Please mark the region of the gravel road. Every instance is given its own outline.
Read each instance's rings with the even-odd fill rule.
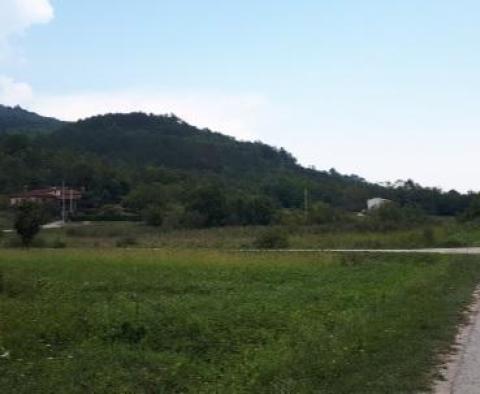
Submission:
[[[266,250],[262,249],[251,249],[239,250],[239,252],[252,253],[319,253],[323,252],[332,253],[380,253],[419,254],[441,254],[464,255],[480,255],[480,247],[464,247],[462,248],[435,248],[413,249],[270,249]],[[478,393],[480,394],[480,389]]]
[[[476,394],[480,393],[480,285],[474,294],[474,301],[469,311],[468,323],[461,327],[455,341],[457,351],[449,357],[447,364],[442,374],[445,379],[436,383],[433,390],[434,394]]]

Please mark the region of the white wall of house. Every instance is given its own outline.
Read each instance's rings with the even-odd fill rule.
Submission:
[[[391,202],[392,201],[387,199],[381,198],[373,198],[368,200],[367,201],[367,208],[368,210],[372,210],[377,209],[386,204]]]

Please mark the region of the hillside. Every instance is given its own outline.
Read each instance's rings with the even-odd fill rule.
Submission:
[[[122,161],[137,165],[153,165],[186,170],[209,170],[217,172],[232,171],[263,171],[281,167],[294,168],[296,160],[283,149],[277,149],[259,142],[240,142],[231,137],[205,129],[201,130],[172,115],[168,116],[158,116],[141,113],[131,113],[129,114],[111,114],[89,118],[63,127],[45,139],[45,146],[66,149],[79,153],[94,153],[111,162]]]
[[[199,129],[172,115],[168,116],[149,115],[143,113],[111,114],[94,117],[67,125],[40,140],[44,150],[51,149],[67,151],[73,156],[93,155],[112,167],[120,166],[139,173],[140,180],[145,173],[145,168],[154,169],[170,172],[181,172],[181,177],[190,178],[189,183],[203,178],[221,183],[228,189],[235,189],[235,192],[261,194],[266,193],[283,207],[294,208],[304,206],[304,191],[307,187],[313,200],[321,200],[333,205],[352,210],[362,209],[368,197],[386,193],[386,189],[374,184],[369,183],[357,176],[345,176],[333,171],[319,171],[306,169],[297,164],[296,159],[283,148],[276,148],[260,142],[249,142],[239,141],[229,136],[206,129]]]
[[[44,132],[56,130],[65,123],[54,118],[44,117],[32,112],[25,110],[19,106],[11,107],[0,105],[0,133],[13,132]]]
[[[144,212],[148,207],[151,211],[172,212],[172,216],[188,216],[188,222],[216,225],[224,223],[241,224],[267,223],[286,209],[301,218],[307,190],[310,207],[316,207],[321,203],[337,209],[355,211],[363,209],[368,198],[379,196],[392,199],[402,205],[416,206],[433,215],[451,215],[464,211],[473,197],[452,191],[445,193],[437,189],[424,188],[411,181],[402,183],[402,187],[387,187],[367,182],[357,175],[342,175],[334,170],[320,171],[305,168],[297,164],[296,159],[283,148],[277,148],[258,142],[243,142],[222,134],[205,129],[199,129],[174,116],[159,116],[140,113],[102,115],[72,123],[67,123],[48,133],[32,133],[36,127],[26,127],[23,133],[0,136],[0,194],[7,194],[28,188],[57,185],[64,181],[69,186],[86,189],[85,207],[91,209],[113,204],[137,213]],[[12,114],[11,108],[4,117],[0,112],[0,123],[6,123]],[[12,111],[23,114],[23,110],[18,108]],[[38,115],[31,114],[32,119],[38,119]],[[206,210],[210,219],[204,218]]]

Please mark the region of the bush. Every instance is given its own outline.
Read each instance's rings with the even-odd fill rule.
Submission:
[[[6,239],[5,246],[8,248],[21,248],[25,246],[21,239],[22,238],[11,238],[7,240]],[[44,238],[35,238],[29,245],[29,247],[38,248],[44,248],[48,247],[48,244]]]
[[[0,209],[1,211],[6,210],[8,209],[10,205],[9,204],[9,198],[5,195],[0,195]]]
[[[66,242],[64,240],[57,238],[53,241],[53,242],[51,246],[52,248],[59,249],[66,248]]]
[[[297,226],[306,224],[305,211],[298,209],[282,209],[277,212],[276,219],[276,223],[287,226]]]
[[[230,202],[227,208],[229,214],[228,215],[227,223],[234,225],[268,225],[272,223],[275,217],[275,212],[276,212],[274,203],[270,198],[261,196],[250,198],[245,196],[241,196]]]
[[[43,209],[40,205],[33,203],[28,202],[23,204],[17,208],[14,226],[24,246],[30,246],[33,240],[40,230],[45,218]]]
[[[157,226],[157,227],[162,225],[164,220],[164,209],[158,206],[156,206],[152,205],[152,206],[147,207],[143,212],[142,216],[146,223],[147,224],[151,226]]]
[[[167,208],[163,218],[162,226],[169,229],[173,229],[181,227],[185,217],[185,212],[183,206],[179,205],[171,204]]]
[[[116,246],[121,248],[132,247],[138,245],[138,241],[135,238],[131,237],[120,238],[116,243]]]
[[[313,224],[327,224],[337,222],[343,219],[344,214],[340,211],[323,202],[315,202],[311,207],[308,213],[308,223]]]
[[[126,221],[133,222],[138,222],[142,220],[141,216],[137,214],[127,213],[116,215],[106,215],[102,213],[91,213],[86,214],[77,214],[71,217],[70,216],[70,220],[74,222],[87,222],[85,221],[94,222],[104,222],[102,221],[111,222],[122,222]]]
[[[471,202],[470,204],[464,212],[460,215],[459,214],[458,220],[461,222],[478,222],[480,219],[480,197],[477,195]]]
[[[276,229],[270,229],[266,231],[257,238],[254,242],[254,247],[262,249],[281,249],[288,248],[289,244],[289,238],[287,232],[283,229],[274,228]]]
[[[199,212],[195,211],[186,211],[182,218],[182,225],[187,228],[202,228],[207,227],[207,224],[208,220],[207,216]]]
[[[469,246],[469,243],[464,239],[463,239],[458,235],[453,235],[441,242],[440,246],[448,248],[463,247]]]
[[[422,235],[423,241],[424,241],[426,245],[430,246],[435,244],[435,233],[433,228],[429,227],[428,227],[424,229],[423,230]]]
[[[373,210],[368,214],[366,223],[372,230],[379,231],[393,230],[409,228],[428,222],[428,218],[424,211],[416,207],[406,206],[401,206],[395,203],[391,202]]]

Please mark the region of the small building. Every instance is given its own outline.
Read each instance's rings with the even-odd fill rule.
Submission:
[[[49,188],[32,190],[16,194],[10,196],[10,206],[13,207],[17,206],[25,202],[33,202],[43,204],[53,203],[61,207],[63,207],[70,212],[75,212],[77,207],[77,203],[82,197],[82,193],[79,191],[74,189],[63,187],[51,187]]]
[[[386,204],[393,202],[392,201],[387,199],[376,197],[378,198],[374,198],[367,200],[367,210],[369,211],[377,209],[385,205]]]

